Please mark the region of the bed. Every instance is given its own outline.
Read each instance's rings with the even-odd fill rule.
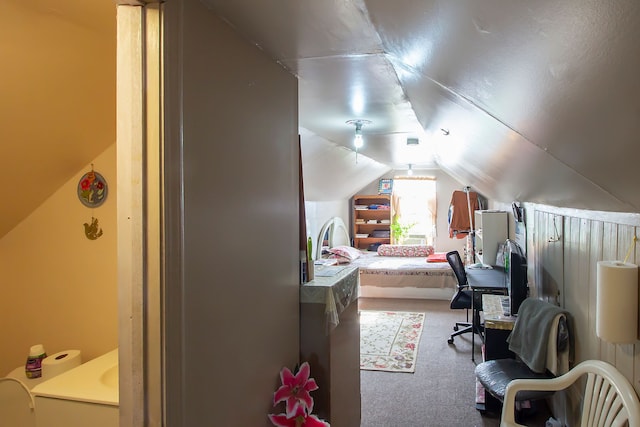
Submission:
[[[346,229],[341,219],[336,217],[327,221],[318,239],[318,249],[317,258],[320,263],[333,259],[342,264],[348,263],[359,268],[360,292],[360,297],[388,298],[451,299],[457,282],[452,270],[442,255],[437,253],[429,257],[441,262],[427,262],[427,253],[414,245],[381,245],[376,252],[359,250],[344,244]],[[339,238],[327,239],[327,230],[334,230],[343,236]],[[395,256],[379,255],[381,254],[394,254]],[[322,241],[324,247],[319,246]],[[416,254],[420,256],[410,256]]]

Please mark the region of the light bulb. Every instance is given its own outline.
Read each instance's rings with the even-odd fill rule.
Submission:
[[[412,174],[413,176],[413,172],[411,164],[410,163],[408,169],[407,174],[411,176]]]
[[[361,134],[356,134],[354,140],[354,144],[355,148],[361,148],[363,145],[363,139]]]

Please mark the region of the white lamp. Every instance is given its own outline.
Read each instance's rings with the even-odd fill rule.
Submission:
[[[362,131],[361,132],[362,124],[357,122],[356,127],[354,141],[354,145],[357,150],[363,146]]]
[[[597,266],[596,321],[596,333],[599,338],[610,343],[633,343],[637,341],[638,329],[638,265],[620,261],[598,261]]]
[[[356,151],[363,146],[362,127],[366,124],[370,124],[371,122],[370,120],[362,119],[353,119],[346,121],[347,124],[355,126],[355,130],[354,141],[353,141]]]

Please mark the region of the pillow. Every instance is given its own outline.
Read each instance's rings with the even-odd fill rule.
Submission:
[[[427,262],[448,262],[446,258],[446,253],[444,252],[436,252],[438,253],[434,253],[427,256]]]
[[[332,254],[327,258],[333,260],[338,265],[351,263],[351,259],[346,257],[339,256],[339,255]]]
[[[378,247],[378,255],[383,256],[393,256],[416,257],[426,257],[434,253],[434,248],[430,245],[397,245],[383,244]]]
[[[329,249],[329,252],[332,254],[331,258],[338,259],[339,262],[343,261],[348,262],[355,260],[361,256],[361,252],[357,249],[349,246],[344,245],[342,246],[337,246]],[[344,260],[340,259],[344,257]]]

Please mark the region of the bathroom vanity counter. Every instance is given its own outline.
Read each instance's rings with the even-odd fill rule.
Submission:
[[[118,350],[116,349],[40,384],[31,389],[36,403],[36,424],[40,427],[85,427],[89,425],[93,427],[117,427],[119,423],[118,366]]]
[[[357,267],[349,266],[331,266],[316,270],[314,280],[301,286],[300,295],[301,319],[300,345],[301,361],[309,362],[312,376],[320,388],[313,392],[314,402],[314,413],[335,427],[344,427],[359,426],[361,406],[360,393],[360,330],[357,304],[359,281],[359,272]]]
[[[67,372],[57,376],[34,387],[32,393],[37,396],[80,401],[117,406],[119,402],[118,389],[118,350],[116,349],[81,365]]]

